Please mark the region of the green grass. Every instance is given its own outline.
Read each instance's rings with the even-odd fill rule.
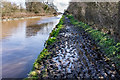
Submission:
[[[102,32],[94,29],[90,26],[82,22],[79,22],[76,20],[75,19],[72,15],[66,15],[70,20],[72,24],[83,28],[86,32],[88,32],[91,36],[97,43],[101,48],[102,49],[104,50],[106,56],[108,57],[115,63],[119,70],[120,70],[119,68],[120,64],[120,43],[118,42],[119,43],[115,42],[115,40],[111,38],[110,37],[109,35]]]
[[[56,41],[56,37],[52,37],[50,38],[46,41],[47,45],[51,45],[52,44]]]
[[[76,25],[80,23],[76,20],[74,18],[72,15],[68,15],[66,16],[70,19],[71,23],[71,24]]]
[[[33,70],[38,69],[42,66],[40,66],[41,64],[40,63],[43,59],[48,58],[46,57],[52,53],[50,52],[48,52],[48,50],[44,48],[41,53],[40,53],[38,57],[34,63],[33,68]]]
[[[50,34],[50,38],[46,41],[46,44],[49,45],[53,44],[56,40],[57,35],[58,37],[59,32],[63,27],[64,20],[64,16],[62,16],[62,19],[61,17],[60,22],[56,25],[56,29],[55,27]]]
[[[36,71],[32,71],[28,74],[33,77],[23,79],[26,80],[38,80],[38,75]]]
[[[56,26],[58,26],[63,25],[65,16],[63,15],[59,22]]]
[[[36,71],[31,71],[30,74],[31,76],[36,77],[37,77],[37,75]]]
[[[48,52],[48,50],[44,48],[41,53],[40,53],[38,57],[34,63],[32,71],[29,73],[29,76],[33,76],[29,78],[25,78],[25,80],[29,80],[29,79],[33,80],[37,80],[38,79],[38,75],[36,71],[35,70],[40,68],[41,66],[40,62],[41,63],[46,57],[47,59],[47,56],[50,56],[51,52]]]
[[[26,78],[22,80],[39,80],[39,78],[37,77],[32,77],[30,78]]]
[[[57,26],[58,28],[53,29],[51,33],[50,32],[50,36],[54,37],[58,37],[56,36],[58,35],[60,30],[61,30],[63,25],[59,25]]]

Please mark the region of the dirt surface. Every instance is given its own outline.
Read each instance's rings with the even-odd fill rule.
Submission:
[[[82,28],[75,26],[74,26],[69,23],[70,22],[66,17],[65,20],[65,24],[64,22],[65,27],[62,29],[57,37],[57,41],[52,45],[49,46],[48,50],[53,53],[52,57],[48,59],[42,60],[44,61],[40,63],[42,68],[38,69],[39,77],[43,78],[47,78],[66,79],[64,78],[73,79],[71,78],[78,79],[113,79],[119,79],[120,77],[120,76],[117,71],[116,72],[115,66],[110,60],[105,58],[102,51],[96,45],[94,41],[90,37]]]

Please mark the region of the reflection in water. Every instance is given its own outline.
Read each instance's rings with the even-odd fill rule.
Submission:
[[[49,23],[38,24],[32,25],[26,27],[26,37],[36,36],[37,34],[40,30],[40,29],[44,29],[42,28],[47,29],[40,32],[42,34],[47,33],[45,31],[49,32],[47,31],[49,31],[49,25],[53,25],[53,22],[49,22]]]
[[[44,46],[44,42],[48,39],[49,35],[49,34],[55,26],[58,23],[61,16],[56,16],[58,17],[52,17],[40,19],[41,18],[35,19],[29,19],[6,22],[3,22],[2,45],[2,77],[5,78],[20,78],[27,77],[27,75],[31,70],[34,62],[37,57],[42,50],[43,50]]]
[[[23,26],[26,26],[26,25],[29,26],[29,25],[37,24],[40,19],[40,18],[35,18],[35,19],[14,20],[14,21],[2,22],[2,26],[1,26],[2,28],[1,29],[2,29],[2,38],[5,38],[12,35],[15,32],[16,33],[17,30],[19,30],[20,31],[21,29],[18,29],[18,28],[23,28]],[[3,27],[2,26],[3,26]],[[21,27],[22,26],[22,27]]]

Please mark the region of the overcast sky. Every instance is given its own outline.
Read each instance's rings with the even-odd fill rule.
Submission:
[[[70,0],[30,0],[33,1],[52,1],[53,2],[55,6],[57,6],[59,12],[64,12],[64,9],[67,9],[68,5]],[[27,0],[6,0],[14,3],[15,3],[19,5],[21,3],[24,8],[25,6],[25,1]]]

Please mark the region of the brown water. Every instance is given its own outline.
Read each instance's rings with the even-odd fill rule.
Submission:
[[[22,78],[27,77],[27,75],[30,71],[32,68],[34,62],[37,57],[44,47],[44,42],[48,39],[49,35],[49,34],[55,26],[58,23],[61,16],[57,16],[55,17],[48,17],[40,19],[41,18],[30,19],[18,20],[14,21],[4,22],[2,24],[2,39],[0,39],[1,42],[2,40],[2,78]]]

